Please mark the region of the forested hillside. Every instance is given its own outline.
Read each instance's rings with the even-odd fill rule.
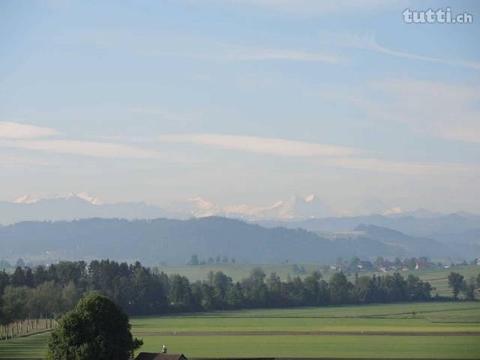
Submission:
[[[216,217],[185,220],[159,219],[151,220],[91,219],[73,221],[45,222],[26,222],[0,227],[0,253],[3,259],[15,260],[21,258],[33,263],[63,260],[89,260],[100,257],[132,262],[138,260],[148,265],[169,264],[185,264],[194,253],[203,259],[215,256],[234,258],[239,262],[258,263],[281,263],[287,261],[293,262],[332,263],[339,257],[349,258],[353,256],[373,258],[379,256],[396,257],[417,256],[428,256],[434,258],[461,256],[454,247],[425,238],[410,237],[398,232],[376,227],[367,226],[359,227],[355,233],[339,235],[329,237],[302,229],[289,229],[280,227],[268,228],[238,220]]]

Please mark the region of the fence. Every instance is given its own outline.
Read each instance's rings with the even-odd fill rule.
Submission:
[[[28,319],[16,321],[5,325],[0,325],[0,340],[6,340],[18,337],[30,335],[36,333],[47,331],[52,329],[56,327],[57,323],[56,319],[46,318],[40,319]]]

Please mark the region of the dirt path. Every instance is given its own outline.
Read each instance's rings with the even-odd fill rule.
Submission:
[[[480,331],[461,331],[457,332],[449,331],[369,331],[182,331],[178,332],[172,331],[134,331],[135,335],[140,336],[309,336],[379,336],[480,336]]]

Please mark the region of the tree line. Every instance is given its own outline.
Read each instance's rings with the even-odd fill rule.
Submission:
[[[2,324],[29,318],[54,318],[72,308],[85,293],[96,292],[107,296],[120,306],[130,315],[163,314],[167,313],[233,309],[329,305],[330,304],[353,304],[416,301],[426,301],[431,299],[431,285],[410,274],[406,279],[397,273],[380,276],[357,276],[351,282],[343,272],[334,273],[327,282],[318,271],[301,278],[297,276],[284,281],[275,273],[267,275],[259,268],[254,269],[248,277],[240,281],[234,281],[222,272],[210,273],[207,280],[192,282],[186,277],[179,275],[168,275],[143,266],[138,262],[130,264],[106,260],[94,260],[88,264],[82,261],[74,262],[62,262],[48,266],[39,266],[33,269],[26,267],[17,267],[13,273],[0,272],[0,317]]]

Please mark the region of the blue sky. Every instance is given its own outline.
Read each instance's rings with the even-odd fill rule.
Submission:
[[[473,1],[390,1],[239,0],[102,2],[53,0],[41,2],[1,1],[0,8],[0,200],[11,200],[24,194],[52,194],[87,191],[107,201],[143,201],[161,205],[198,196],[223,205],[244,203],[255,207],[292,196],[315,193],[337,214],[380,212],[393,208],[480,212],[480,45],[480,3]],[[406,24],[403,20],[403,9],[423,10],[450,7],[453,14],[465,12],[473,15],[473,24]]]

